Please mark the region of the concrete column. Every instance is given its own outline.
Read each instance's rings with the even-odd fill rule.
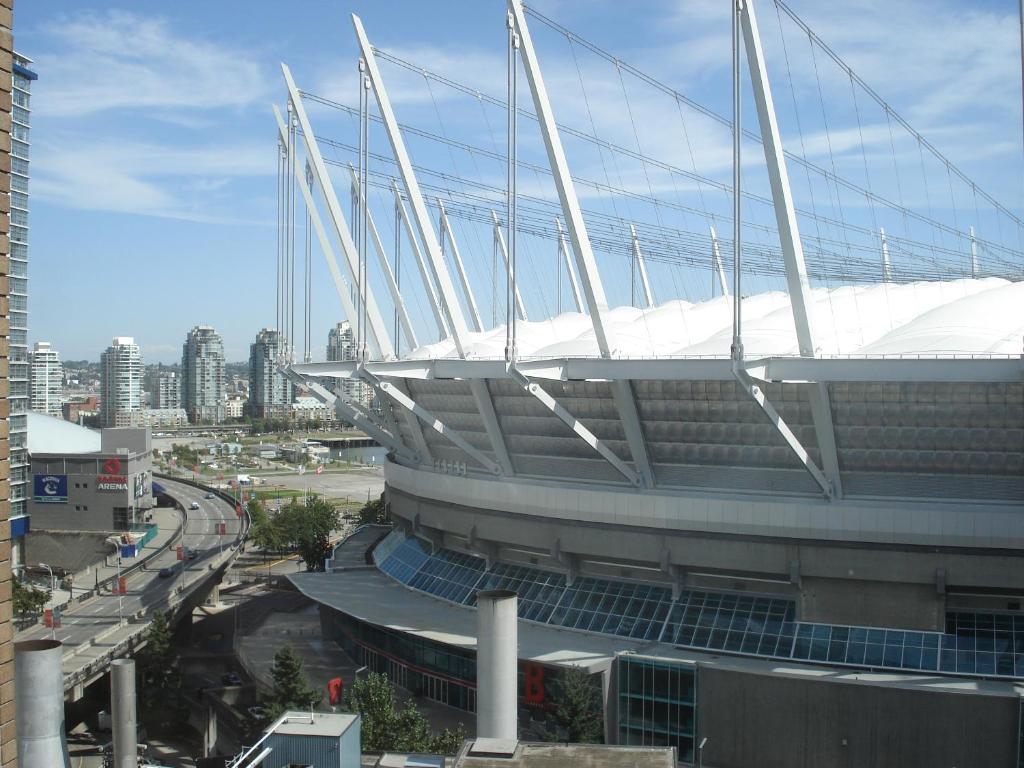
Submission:
[[[14,643],[16,720],[18,761],[23,766],[62,766],[70,768],[65,732],[63,690],[62,643],[54,640],[34,640]]]
[[[206,706],[204,728],[204,740],[203,751],[204,757],[208,757],[213,756],[216,752],[218,717],[212,703],[207,702]]]
[[[131,659],[116,659],[111,664],[111,702],[113,741],[114,768],[136,768],[138,763],[137,754],[137,727],[135,661]]]
[[[477,592],[477,737],[484,738],[518,740],[517,720],[517,668],[518,664],[517,621],[517,594],[508,590],[490,590]]]

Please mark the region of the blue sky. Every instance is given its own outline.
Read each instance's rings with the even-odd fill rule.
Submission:
[[[276,132],[268,105],[285,101],[278,63],[287,61],[301,89],[354,104],[356,47],[348,15],[358,12],[376,46],[489,94],[505,96],[504,4],[497,0],[433,3],[379,2],[39,2],[19,2],[15,18],[15,48],[36,61],[32,131],[30,340],[50,340],[66,358],[96,358],[114,335],[135,335],[147,362],[178,360],[186,331],[197,323],[212,324],[223,334],[228,360],[242,360],[258,329],[275,321]],[[1020,75],[1015,0],[970,3],[862,0],[829,5],[793,0],[792,8],[875,89],[981,187],[1020,215],[1022,196]],[[915,147],[892,138],[886,113],[867,101],[832,63],[814,58],[796,29],[763,0],[758,7],[786,146],[881,195],[966,230],[968,218],[993,239],[1019,249],[1019,234],[976,206],[969,188],[946,178],[940,165],[923,172],[919,191],[910,177]],[[537,23],[530,23],[560,121],[714,179],[729,179],[729,134],[638,81],[621,79],[613,67]],[[728,22],[717,1],[631,3],[537,0],[537,10],[721,114],[729,111]],[[641,163],[620,162],[579,142],[565,141],[573,173],[674,203],[674,209],[582,189],[583,204],[653,225],[703,232],[706,225],[679,210],[710,206],[707,187],[687,187]],[[504,151],[504,114],[386,63],[383,68],[400,120],[475,146]],[[552,288],[556,254],[540,240],[527,242],[530,316],[549,315],[568,304],[565,285]],[[499,185],[502,165],[430,142],[409,139],[414,162]],[[492,246],[488,230],[467,221],[455,225],[485,315],[490,316]],[[314,247],[313,356],[321,359],[328,326],[341,318],[319,250]],[[659,298],[692,297],[707,280],[690,270],[658,264],[653,269]],[[828,189],[807,181],[804,193],[813,205],[878,228],[885,212],[843,200],[825,201]],[[309,114],[319,135],[354,143],[353,121],[331,110],[311,104]],[[602,267],[613,303],[628,301],[628,273],[609,255]],[[536,135],[520,126],[523,159],[544,163]],[[541,173],[522,174],[521,190],[549,199]],[[753,143],[746,148],[752,189],[762,182]],[[416,322],[429,323],[423,296],[409,296]],[[385,194],[373,195],[374,216],[391,221]],[[345,212],[349,201],[342,168],[334,177]],[[905,223],[908,241],[937,237]],[[384,136],[375,128],[370,142],[384,152]],[[754,222],[767,218],[751,206]]]

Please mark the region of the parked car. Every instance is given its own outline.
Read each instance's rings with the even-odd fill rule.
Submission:
[[[242,681],[238,674],[232,671],[223,674],[221,678],[222,684],[226,686],[238,686],[242,684]]]

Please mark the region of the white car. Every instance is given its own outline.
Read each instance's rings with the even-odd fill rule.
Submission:
[[[193,501],[190,505],[190,509],[192,510],[196,510],[200,509],[200,505],[197,501]]]

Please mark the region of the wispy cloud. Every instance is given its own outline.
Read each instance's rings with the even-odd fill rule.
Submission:
[[[54,52],[38,56],[39,68],[46,72],[46,88],[40,90],[33,106],[38,114],[68,117],[85,115],[120,108],[155,110],[158,118],[161,110],[199,110],[246,106],[264,97],[265,87],[259,66],[246,52],[176,34],[163,19],[145,17],[125,10],[60,18],[45,29],[56,45]]]
[[[232,180],[241,177],[271,176],[275,171],[272,150],[260,143],[194,147],[170,147],[152,143],[109,140],[97,142],[84,136],[65,135],[39,143],[34,163],[33,197],[79,209],[104,210],[203,221],[238,221],[238,212],[219,211],[210,203],[223,197],[222,193]]]

